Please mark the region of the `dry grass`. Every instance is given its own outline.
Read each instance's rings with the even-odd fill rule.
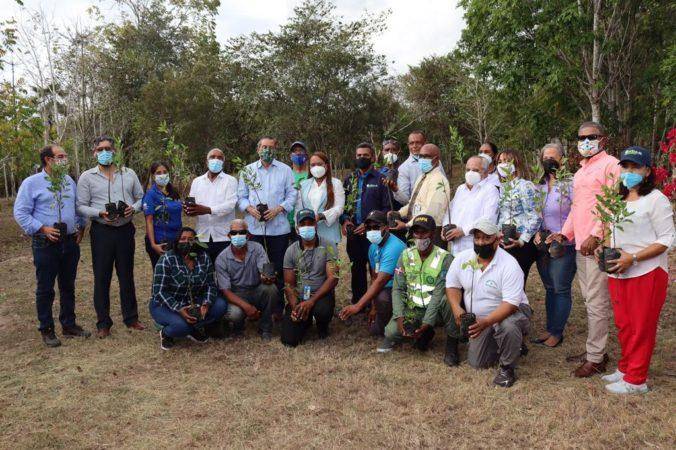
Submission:
[[[171,352],[161,352],[154,331],[129,333],[121,324],[116,287],[113,291],[113,336],[109,340],[68,340],[58,349],[45,349],[36,330],[33,265],[27,241],[17,245],[18,230],[9,217],[7,205],[2,205],[0,254],[0,445],[4,448],[67,447],[252,447],[256,448],[329,447],[455,447],[674,448],[674,341],[674,302],[665,305],[650,376],[652,392],[642,397],[607,396],[598,377],[580,381],[568,375],[573,366],[564,362],[565,355],[582,349],[586,330],[584,308],[577,291],[565,345],[553,350],[534,348],[521,363],[518,383],[509,391],[491,387],[494,370],[476,371],[464,365],[452,370],[442,364],[443,340],[438,334],[433,350],[422,355],[409,348],[385,356],[374,353],[377,341],[368,337],[361,323],[347,327],[334,321],[331,338],[324,342],[311,340],[297,349],[285,349],[277,340],[262,344],[250,327],[246,340],[217,342],[202,346],[183,344]],[[91,257],[88,242],[84,242],[77,287],[79,322],[92,331],[95,321],[92,303]],[[147,303],[151,273],[140,230],[137,234],[137,286],[142,321],[150,325]],[[541,330],[544,310],[537,272],[532,272],[528,293],[535,310],[534,330]],[[617,361],[618,347],[613,333],[610,346],[611,362]],[[345,302],[348,279],[340,282],[339,302]],[[670,297],[676,292],[672,282]]]

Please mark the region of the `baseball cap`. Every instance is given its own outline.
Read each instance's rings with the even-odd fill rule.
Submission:
[[[433,217],[429,215],[422,214],[415,217],[412,223],[411,230],[414,231],[416,227],[422,228],[427,231],[434,231],[436,227],[435,221]]]
[[[387,223],[387,217],[385,212],[377,210],[373,210],[368,214],[364,223],[373,222],[377,223],[378,224],[383,225]]]
[[[631,146],[622,151],[620,155],[620,163],[625,162],[633,162],[642,166],[651,166],[651,156],[650,152],[646,149],[642,147],[638,146]]]
[[[300,210],[296,213],[296,223],[300,223],[304,220],[309,219],[316,221],[316,216],[313,210],[305,208]]]
[[[307,147],[304,142],[300,141],[296,141],[292,143],[290,147],[290,151],[293,151],[294,147],[298,146],[302,147],[307,153]]]
[[[499,229],[497,225],[492,221],[488,218],[482,217],[475,222],[472,228],[471,233],[477,230],[482,232],[488,235],[495,235],[499,233]]]

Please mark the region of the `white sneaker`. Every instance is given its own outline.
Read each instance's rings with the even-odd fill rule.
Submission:
[[[376,351],[379,353],[387,353],[392,351],[394,347],[395,343],[392,341],[386,338],[384,338],[381,344],[378,346]]]
[[[616,394],[646,394],[649,390],[645,383],[638,385],[628,383],[623,380],[622,380],[606,385],[605,388],[610,392]]]
[[[614,383],[619,381],[622,380],[625,374],[617,369],[614,373],[607,375],[601,377],[602,381],[609,383]]]

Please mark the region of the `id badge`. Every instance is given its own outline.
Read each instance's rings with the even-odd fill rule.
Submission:
[[[310,299],[311,295],[311,290],[310,286],[304,286],[303,293],[303,301],[306,301]]]
[[[380,262],[376,262],[375,267],[375,272],[378,273],[380,272]]]

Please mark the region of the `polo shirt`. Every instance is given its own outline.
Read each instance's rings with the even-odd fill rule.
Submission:
[[[336,248],[329,241],[319,238],[316,246],[311,249],[302,249],[300,240],[295,241],[292,245],[288,247],[284,256],[283,269],[302,270],[302,285],[297,283],[296,289],[299,294],[302,295],[303,286],[309,286],[312,292],[316,292],[327,279],[326,266],[327,262],[335,260]]]
[[[270,262],[264,248],[261,244],[253,241],[248,241],[245,257],[243,261],[238,260],[234,255],[232,245],[229,246],[219,254],[215,261],[216,277],[217,283],[220,290],[248,290],[256,288],[261,282],[260,273],[264,264]]]
[[[177,238],[182,226],[182,204],[180,200],[175,200],[164,194],[154,182],[151,187],[146,193],[143,199],[143,210],[145,216],[153,216],[153,227],[155,242],[158,243],[172,242]]]
[[[381,272],[393,275],[402,252],[406,248],[406,244],[394,235],[390,233],[387,239],[379,245],[371,244],[368,253],[370,266],[374,272],[379,273]],[[385,286],[389,288],[393,286],[393,278],[391,278]]]

